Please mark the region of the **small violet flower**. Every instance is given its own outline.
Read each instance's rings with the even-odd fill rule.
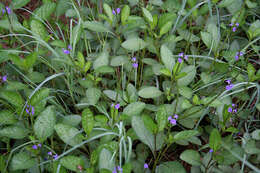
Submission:
[[[238,27],[239,25],[239,23],[234,24]]]
[[[37,144],[39,145],[37,146],[41,148],[43,146],[41,144]]]
[[[172,125],[176,125],[176,120],[175,119],[171,119],[170,122]]]
[[[33,145],[32,147],[35,151],[37,149],[37,145]]]
[[[178,115],[176,114],[175,113],[174,117],[177,121],[178,118]]]
[[[169,122],[172,118],[170,115],[168,118]]]
[[[132,66],[137,69],[138,67],[138,63],[133,63]]]
[[[111,107],[114,107],[114,104],[112,102]]]
[[[121,10],[122,9],[118,8],[116,9],[117,13],[118,14],[119,14]]]
[[[149,168],[148,164],[146,163],[145,162],[144,167],[145,169]]]
[[[240,56],[243,56],[243,52],[237,52],[235,58],[236,62],[238,60]]]
[[[2,81],[5,82],[7,81],[7,75],[5,75],[4,77],[3,75]]]
[[[116,14],[115,10],[112,10],[113,15],[117,15]]]
[[[68,49],[72,50],[72,46],[70,45],[68,45]]]
[[[229,84],[231,84],[231,80],[227,80],[225,81]]]
[[[120,104],[116,104],[115,106],[115,110],[116,108],[117,110],[120,108]]]
[[[27,105],[26,112],[26,113],[30,115],[30,114],[33,115],[34,115],[35,111],[34,112],[34,107],[30,105]]]
[[[122,173],[123,169],[119,166],[117,166],[117,170],[121,172],[119,173]]]
[[[63,48],[62,49],[64,54],[70,54],[70,51]]]
[[[11,9],[7,6],[6,5],[6,10],[8,14],[11,14]]]
[[[228,109],[229,114],[230,113],[232,113],[232,108],[230,106]]]
[[[235,104],[232,104],[232,107],[235,107]]]
[[[50,150],[47,154],[51,156],[52,156],[52,152]]]
[[[233,27],[232,30],[234,33],[236,31],[236,27]]]
[[[233,84],[228,85],[226,86],[226,90],[229,90],[233,88]]]
[[[116,167],[115,167],[112,173],[117,173]]]
[[[178,58],[178,62],[181,63],[182,63],[182,59],[180,58]]]
[[[5,9],[2,9],[3,16],[5,13]]]
[[[56,154],[53,156],[54,160],[57,160],[58,158],[58,154]]]
[[[233,113],[237,113],[237,109],[235,109],[234,108]]]
[[[210,149],[209,152],[212,153],[213,151],[213,149]]]
[[[136,57],[132,57],[132,59],[130,59],[134,62],[136,62]]]
[[[188,55],[185,55],[184,58],[187,62],[188,60]]]
[[[178,54],[178,56],[183,57],[184,55],[184,53],[182,52]]]

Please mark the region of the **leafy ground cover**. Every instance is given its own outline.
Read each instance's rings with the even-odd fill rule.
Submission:
[[[13,0],[0,2],[0,68],[0,173],[66,173],[70,172],[101,173],[207,173],[259,173],[260,161],[260,82],[260,0],[147,0],[115,0]]]

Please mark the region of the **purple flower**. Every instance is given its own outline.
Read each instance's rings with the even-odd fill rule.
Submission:
[[[231,82],[231,80],[226,80],[226,81],[229,85]]]
[[[226,90],[229,90],[233,88],[233,84],[228,85],[226,86]]]
[[[122,173],[123,169],[119,166],[117,166],[117,170],[121,172]]]
[[[232,104],[232,107],[235,107],[235,104]]]
[[[52,156],[52,152],[50,150],[47,154],[51,156]]]
[[[236,31],[236,27],[233,27],[232,30],[234,33]]]
[[[85,80],[85,78],[82,78],[82,80]]]
[[[6,5],[6,10],[8,14],[11,14],[11,9],[7,6]]]
[[[42,145],[40,144],[38,144],[38,147],[42,147]]]
[[[239,23],[234,24],[238,27],[239,25]]]
[[[37,149],[37,145],[33,145],[32,147],[35,151]]]
[[[134,62],[136,62],[136,57],[132,57],[132,59],[130,59]]]
[[[7,81],[7,75],[5,75],[4,77],[3,75],[2,81],[5,82]]]
[[[5,14],[5,9],[2,9],[2,13]]]
[[[120,108],[120,104],[116,104],[115,107],[115,109],[119,109]]]
[[[118,8],[116,9],[117,13],[118,14],[119,14],[121,10],[122,9]]]
[[[115,167],[112,173],[117,173],[116,167]]]
[[[229,26],[233,26],[233,23],[230,23]]]
[[[230,113],[232,113],[232,108],[230,106],[228,109],[229,114]]]
[[[234,108],[233,113],[237,113],[237,109],[235,109]]]
[[[239,56],[243,56],[243,52],[241,52],[240,51]]]
[[[184,58],[187,62],[188,60],[188,55],[185,55]]]
[[[145,170],[146,169],[149,167],[147,163],[145,163],[144,166]]]
[[[111,107],[114,107],[114,104],[112,102]]]
[[[131,65],[135,68],[138,68],[138,63],[134,63]]]
[[[70,54],[70,51],[63,48],[62,47],[63,53],[68,54]]]
[[[236,62],[238,59],[239,61],[239,56],[237,54],[235,57]]]
[[[169,122],[172,118],[170,115],[168,118]]]
[[[176,113],[174,116],[175,119],[178,119],[178,115]]]
[[[170,122],[172,125],[176,125],[176,120],[175,119],[171,119]]]
[[[210,149],[209,152],[212,153],[213,151],[213,149]]]
[[[112,10],[112,12],[115,16],[116,14],[115,10]]]
[[[58,159],[58,155],[56,154],[53,156],[54,160],[57,160]]]
[[[31,115],[34,115],[34,107],[32,105],[31,110]]]
[[[72,46],[70,45],[68,45],[68,49],[72,50]]]
[[[182,52],[178,54],[178,56],[183,57],[184,55],[184,53]]]
[[[180,58],[178,58],[178,62],[181,63],[182,63],[182,59]]]

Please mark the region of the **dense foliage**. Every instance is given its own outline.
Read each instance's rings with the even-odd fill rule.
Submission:
[[[0,4],[0,120],[0,173],[66,173],[70,172],[101,173],[149,173],[237,173],[242,172],[259,173],[260,161],[260,68],[260,0],[126,0],[2,0]]]

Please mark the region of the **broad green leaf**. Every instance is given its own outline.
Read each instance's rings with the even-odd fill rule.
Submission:
[[[143,123],[144,121],[145,128],[149,130],[149,132],[153,133],[151,134],[156,134],[158,130],[157,131],[157,126],[156,124],[150,115],[144,114],[142,116]]]
[[[94,105],[97,103],[101,95],[101,91],[97,88],[88,88],[86,91],[86,95],[87,103]]]
[[[28,74],[27,75],[27,76],[31,81],[35,83],[39,83],[43,81],[44,79],[45,81],[45,75],[44,77],[43,73],[40,73],[36,71],[33,72]]]
[[[158,166],[156,168],[155,173],[173,173],[173,169],[174,171],[174,173],[186,173],[186,172],[183,166],[179,162],[175,161],[169,161],[171,162],[166,162],[162,163]]]
[[[158,26],[161,31],[162,27],[165,27],[168,22],[174,23],[177,17],[175,13],[162,13],[160,17],[158,22]]]
[[[99,67],[108,65],[109,63],[109,53],[107,51],[103,51],[103,53],[102,51],[94,62],[93,64],[93,68],[96,69]]]
[[[223,7],[227,7],[234,3],[235,3],[236,0],[222,0],[218,5],[218,7],[223,8]]]
[[[60,161],[60,164],[66,168],[72,171],[76,171],[75,172],[79,171],[78,166],[82,166],[83,168],[84,162],[80,157],[70,155],[68,156],[63,157]]]
[[[160,51],[161,56],[162,60],[162,61],[167,69],[171,71],[169,72],[172,72],[172,70],[175,64],[175,58],[174,60],[173,55],[171,51],[170,51],[166,45],[162,45]]]
[[[96,21],[87,21],[83,23],[83,28],[86,28],[92,31],[97,32],[111,32],[108,28],[103,25],[103,23]]]
[[[51,14],[55,12],[56,7],[56,3],[52,2],[47,2],[49,3],[45,3],[35,10],[35,14],[39,17],[46,20],[47,19],[51,16]]]
[[[137,51],[142,49],[146,47],[147,45],[145,41],[139,38],[131,38],[127,40],[122,43],[122,47],[128,50],[133,51]]]
[[[58,121],[60,123],[69,125],[75,127],[79,125],[81,121],[81,119],[82,119],[80,115],[67,115],[63,117]]]
[[[166,76],[171,77],[172,75],[172,74],[170,70],[166,68],[162,68],[161,70],[160,68],[160,73]]]
[[[8,110],[4,110],[0,111],[0,124],[2,125],[6,125],[15,124],[17,122],[17,118],[16,118],[14,113],[12,111]]]
[[[115,166],[114,159],[112,159],[112,155],[110,151],[104,148],[103,148],[100,153],[99,156],[99,170],[103,169],[107,169],[112,171],[113,170]]]
[[[189,66],[187,66],[183,68],[180,72],[181,73],[185,72],[186,74],[187,72],[187,75],[179,79],[178,78],[177,84],[180,86],[186,86],[190,84],[194,79],[196,75],[196,67],[191,65]]]
[[[34,65],[36,61],[38,56],[37,52],[34,52],[29,55],[25,57],[25,61],[24,64],[27,70],[29,70],[32,66],[33,68],[33,64]]]
[[[86,134],[89,135],[94,127],[94,117],[92,111],[88,108],[86,108],[82,113],[82,126]]]
[[[104,90],[103,93],[112,100],[115,101],[116,101],[117,98],[117,101],[121,103],[125,103],[122,98],[120,94],[121,93],[118,93],[112,90]]]
[[[0,97],[6,100],[14,106],[18,108],[21,108],[23,106],[24,102],[23,98],[22,97],[18,92],[10,91],[1,91],[0,93]]]
[[[201,30],[200,34],[201,32],[201,37],[205,45],[210,49],[211,48],[212,40],[213,40],[211,34],[207,32],[202,32]]]
[[[194,150],[190,150],[188,149],[181,153],[180,158],[182,160],[194,166],[199,166],[201,165],[200,156],[199,152],[198,152]]]
[[[20,126],[13,125],[11,126],[5,127],[0,130],[0,136],[3,136],[14,139],[22,139],[26,137],[29,132],[29,130],[25,128]]]
[[[59,123],[54,126],[54,128],[58,135],[65,143],[70,145],[73,146],[74,146],[81,143],[82,141],[83,136],[80,134],[78,129],[74,127],[67,125]]]
[[[149,0],[149,4],[150,3],[157,6],[162,6],[163,5],[163,1],[161,0]]]
[[[70,8],[71,4],[69,3],[72,1],[68,0],[58,0],[56,9],[56,13],[57,17],[58,17],[64,14],[66,11],[67,10]]]
[[[108,4],[104,3],[103,6],[105,12],[111,21],[112,23],[114,16],[112,12],[112,9],[111,8]]]
[[[151,23],[153,23],[153,19],[152,15],[147,9],[142,7],[143,16]]]
[[[180,132],[179,132],[175,135],[174,136],[174,140],[177,140],[175,141],[180,140],[187,140],[192,137],[198,134],[199,132],[195,130],[185,130]]]
[[[135,102],[128,105],[128,106],[124,108],[123,114],[126,114],[130,116],[136,116],[140,114],[143,110],[145,107],[145,103],[141,102]]]
[[[142,89],[138,92],[138,95],[143,98],[155,98],[161,96],[162,92],[158,89],[155,87],[146,87]]]
[[[141,117],[139,116],[133,116],[132,121],[132,126],[135,132],[138,137],[144,144],[148,145],[152,152],[154,152],[155,148],[154,135],[146,129],[143,121]]]
[[[255,69],[253,65],[249,63],[248,62],[247,69],[249,81],[253,81],[253,79],[255,75],[256,70]]]
[[[47,32],[45,26],[38,20],[35,19],[31,21],[30,26],[31,30],[34,34],[34,35],[38,37],[38,36],[42,39],[43,39],[44,41],[47,36]]]
[[[158,131],[159,132],[163,131],[167,123],[167,117],[168,119],[166,109],[164,105],[163,105],[159,107],[159,109],[156,113],[156,119],[157,123]]]
[[[209,142],[209,144],[210,148],[214,150],[215,151],[217,151],[221,146],[221,136],[218,130],[217,129],[213,129],[210,135]]]
[[[260,129],[258,129],[254,130],[251,134],[252,138],[256,140],[260,140]]]
[[[188,99],[190,99],[192,97],[192,93],[193,93],[191,88],[185,86],[181,86],[179,89],[179,92],[180,94]]]
[[[37,118],[34,125],[34,132],[37,138],[42,142],[43,142],[49,137],[53,134],[54,130],[54,126],[56,122],[56,117],[54,107],[50,106],[46,108]]]
[[[173,23],[174,22],[170,21],[166,23],[161,27],[160,32],[160,36],[164,35],[166,33],[172,28]]]
[[[185,30],[179,29],[178,32],[182,38],[186,40],[187,41],[191,42],[195,42],[200,41],[200,38],[193,34],[187,30]]]
[[[124,26],[130,14],[130,7],[128,5],[124,5],[123,9],[122,10],[121,17],[121,21]]]
[[[24,30],[22,25],[16,20],[13,20],[12,23],[12,29],[17,32],[20,32]],[[8,19],[3,19],[5,20],[0,20],[0,28],[2,28],[8,30],[10,29],[11,25]]]
[[[14,170],[12,171],[19,170],[28,169],[36,165],[37,165],[37,161],[36,159],[31,157],[28,153],[24,152],[20,152],[16,154],[15,154],[12,159],[10,165],[10,170]]]
[[[14,91],[17,90],[18,91],[19,90],[23,90],[27,88],[27,85],[24,84],[20,82],[16,81],[8,81],[8,86],[7,84],[6,90]]]
[[[12,5],[12,9],[18,9],[24,6],[30,2],[30,0],[12,0],[11,7]]]
[[[34,105],[35,110],[35,114],[33,115],[37,115],[41,113],[45,108],[45,107],[47,101],[46,99],[49,95],[49,89],[47,88],[42,88],[36,92],[31,98],[30,103],[33,107]]]
[[[111,66],[103,65],[105,66],[101,66],[96,69],[95,68],[95,73],[105,74],[109,74],[110,72],[110,74],[115,72],[114,68],[110,67]]]
[[[128,57],[126,56],[117,56],[113,58],[112,59],[110,63],[110,65],[114,67],[121,66],[129,62]]]

